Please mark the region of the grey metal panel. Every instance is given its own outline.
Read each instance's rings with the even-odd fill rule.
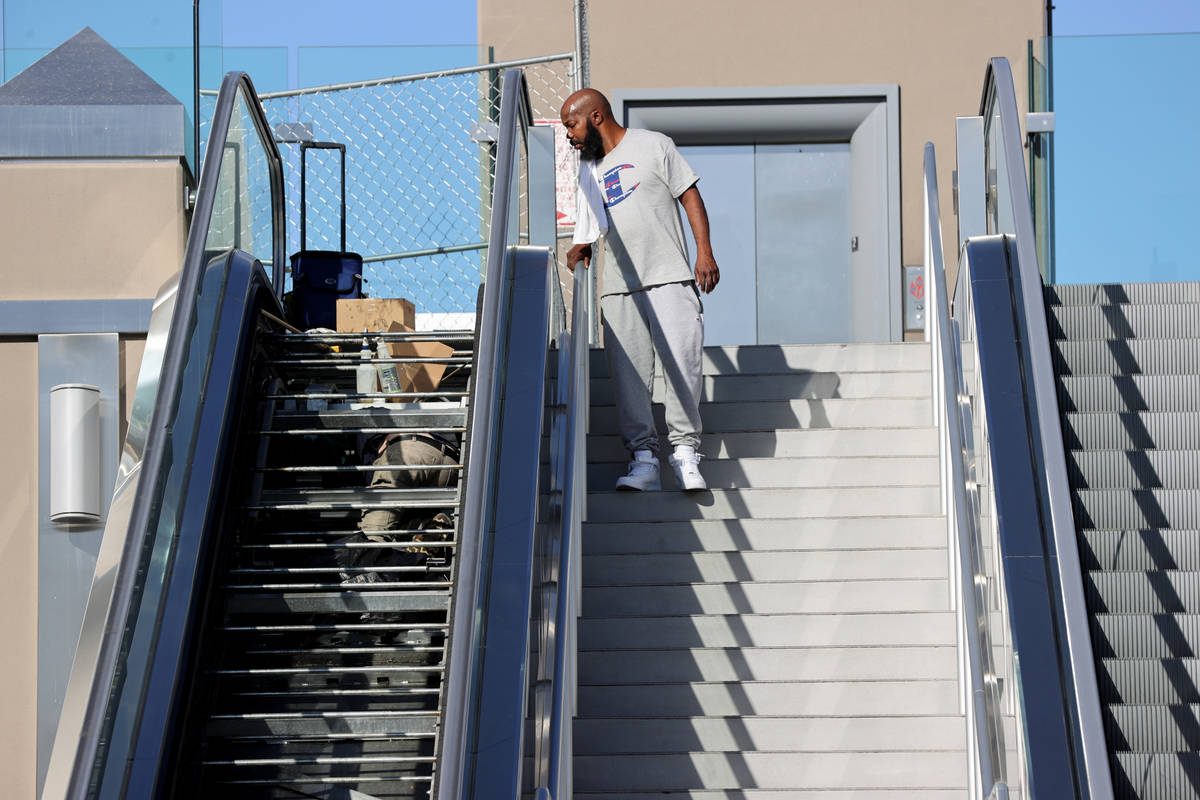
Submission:
[[[849,341],[899,341],[903,323],[888,308],[900,280],[889,280],[889,215],[887,210],[889,178],[887,144],[887,103],[873,104],[871,111],[850,137],[849,235],[856,242],[853,248],[846,241],[841,244],[849,250]]]
[[[46,334],[94,333],[144,333],[148,330],[153,303],[152,299],[111,299],[107,300],[14,300],[0,301],[0,336],[38,336]]]
[[[957,194],[958,244],[959,250],[968,237],[987,235],[986,208],[986,186],[984,160],[983,123],[982,116],[956,118],[957,148]]]
[[[183,157],[186,152],[186,115],[182,106],[151,105],[135,106],[108,106],[80,105],[62,107],[0,106],[0,158],[43,157]]]
[[[80,630],[116,475],[119,455],[120,383],[119,339],[115,333],[97,334],[45,335],[38,338],[38,476],[39,498],[38,529],[38,655],[37,776],[39,791],[43,785]],[[59,525],[49,521],[51,471],[49,395],[51,387],[66,382],[84,382],[100,387],[100,458],[97,467],[101,490],[101,519],[89,525]]]
[[[685,158],[701,178],[699,186],[709,216],[711,241],[721,277],[718,287],[713,293],[703,296],[705,345],[740,345],[757,343],[757,274],[755,254],[755,238],[754,146],[750,145],[726,145],[717,147],[705,146],[680,148]],[[689,224],[684,229],[692,262],[696,251]]]
[[[849,307],[851,303],[849,206],[850,146],[844,145],[761,145],[756,148],[755,181],[758,318],[758,340],[760,344],[845,342],[851,339]]]

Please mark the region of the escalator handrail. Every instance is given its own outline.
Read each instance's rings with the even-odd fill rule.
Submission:
[[[272,284],[277,296],[281,292],[285,252],[282,162],[250,79],[244,72],[230,72],[222,83],[210,131],[209,143],[202,169],[173,312],[162,361],[158,390],[146,438],[139,479],[129,515],[129,526],[118,533],[125,536],[115,577],[100,573],[107,566],[99,563],[93,586],[111,583],[111,592],[93,593],[88,601],[106,604],[102,635],[82,638],[75,663],[94,664],[94,669],[72,670],[55,745],[74,750],[61,782],[55,781],[55,794],[43,793],[43,798],[58,797],[81,800],[92,793],[93,767],[101,757],[102,735],[121,655],[130,632],[131,606],[140,575],[143,545],[154,515],[166,454],[172,440],[171,420],[181,392],[181,383],[191,331],[195,326],[201,281],[209,258],[206,246],[229,129],[239,91],[244,92],[251,117],[269,160],[272,219]],[[84,642],[89,639],[92,646],[84,653]]]
[[[942,453],[942,480],[948,519],[957,547],[959,616],[964,637],[968,685],[964,694],[973,757],[972,771],[981,793],[973,796],[1007,798],[1008,794],[1002,744],[998,735],[1001,725],[994,684],[984,679],[989,670],[988,612],[976,577],[978,558],[978,529],[969,515],[971,501],[968,495],[964,439],[964,422],[959,398],[963,395],[961,363],[952,329],[943,253],[935,148],[931,142],[924,147],[924,200],[925,290],[927,299],[926,338],[930,343],[935,389],[933,397]]]
[[[984,144],[988,148],[990,125],[999,123],[997,142],[1002,151],[1016,248],[1024,315],[1028,336],[1027,346],[1039,441],[1043,459],[1050,518],[1059,568],[1062,613],[1064,620],[1081,751],[1088,793],[1091,800],[1109,800],[1113,790],[1098,687],[1068,477],[1041,277],[1038,262],[1020,122],[1011,67],[1006,58],[992,58],[987,65],[980,107],[984,128]],[[989,212],[989,227],[993,224],[993,214]]]
[[[587,412],[589,407],[588,348],[589,321],[586,269],[574,270],[567,395],[565,431],[567,455],[563,484],[563,503],[555,620],[555,641],[549,739],[549,792],[551,800],[570,798],[573,781],[572,713],[577,684],[576,649],[581,577],[579,570],[582,541],[582,525],[586,511],[586,438]]]
[[[466,470],[457,556],[458,569],[450,630],[454,633],[444,677],[443,720],[437,781],[437,797],[445,799],[462,797],[464,773],[468,763],[472,681],[478,662],[476,609],[480,599],[482,557],[480,535],[495,484],[498,447],[498,411],[500,402],[502,350],[505,344],[498,332],[504,330],[505,297],[511,278],[512,263],[509,236],[511,210],[509,200],[512,186],[519,178],[518,147],[523,145],[533,117],[525,77],[520,69],[506,69],[503,76],[485,279],[474,363],[470,432],[465,456]]]

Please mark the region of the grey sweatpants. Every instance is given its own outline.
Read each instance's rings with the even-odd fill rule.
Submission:
[[[653,382],[657,357],[665,382],[665,416],[670,444],[699,447],[701,428],[699,409],[702,385],[703,308],[694,282],[658,285],[636,292],[603,296],[601,303],[606,357],[615,390],[619,429],[625,446],[631,453],[639,449],[658,450],[658,437],[651,409]]]

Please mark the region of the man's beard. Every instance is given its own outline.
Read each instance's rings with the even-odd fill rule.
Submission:
[[[589,120],[585,120],[586,128],[585,134],[579,151],[581,159],[589,161],[598,161],[604,156],[603,147],[603,141],[597,128]]]

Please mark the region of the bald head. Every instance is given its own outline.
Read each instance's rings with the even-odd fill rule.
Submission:
[[[591,88],[585,88],[571,94],[564,103],[560,112],[564,116],[572,112],[579,114],[591,119],[593,114],[598,111],[607,119],[612,119],[612,110],[608,99],[600,92]],[[592,124],[598,124],[594,119]]]
[[[580,154],[582,159],[594,161],[600,159],[623,138],[625,129],[614,120],[611,106],[607,98],[595,89],[585,88],[571,94],[562,106],[560,114],[569,142]]]

